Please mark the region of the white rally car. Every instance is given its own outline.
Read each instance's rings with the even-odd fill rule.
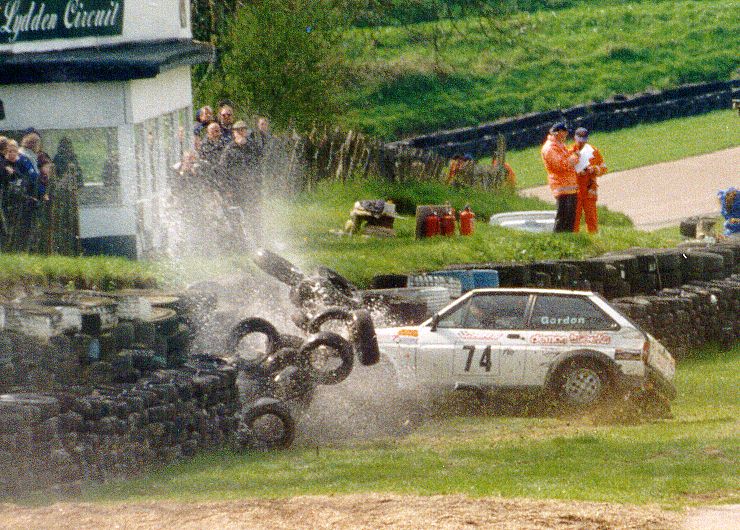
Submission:
[[[662,414],[669,414],[668,400],[674,399],[676,393],[673,383],[675,363],[669,352],[656,340],[612,307],[599,295],[591,292],[547,289],[498,288],[471,290],[420,325],[376,329],[380,350],[393,366],[400,386],[443,390],[466,389],[534,389],[547,391],[569,406],[588,407],[610,396],[640,395],[648,396],[665,405]]]

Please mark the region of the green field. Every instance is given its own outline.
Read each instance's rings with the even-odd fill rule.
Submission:
[[[679,160],[683,158],[713,152],[740,145],[740,119],[736,111],[728,110],[712,112],[704,115],[678,119],[658,123],[646,124],[611,132],[593,132],[588,140],[599,148],[610,171],[620,171],[657,163]],[[518,187],[524,188],[546,184],[546,176],[540,154],[540,146],[507,153],[507,160],[516,171]],[[490,157],[478,161],[482,164],[490,165]]]
[[[296,447],[285,452],[240,454],[224,451],[197,456],[194,460],[147,474],[138,479],[88,487],[82,496],[83,500],[113,502],[156,499],[191,500],[224,500],[248,497],[284,497],[293,495],[386,492],[429,495],[459,493],[474,496],[492,495],[637,503],[655,503],[672,508],[708,502],[737,502],[740,475],[738,438],[740,409],[736,383],[740,377],[740,345],[725,353],[709,347],[695,353],[696,358],[679,363],[676,385],[680,393],[672,408],[676,418],[633,425],[602,424],[591,419],[470,415],[432,419],[406,437],[359,441],[348,440],[322,447]]]
[[[616,93],[632,94],[648,89],[661,89],[689,83],[732,78],[740,64],[737,53],[740,46],[740,18],[733,0],[678,0],[674,1],[550,2],[553,6],[566,4],[572,7],[521,12],[503,17],[482,29],[477,17],[471,16],[452,22],[424,23],[354,29],[347,34],[345,46],[354,77],[348,93],[350,110],[342,119],[343,125],[387,138],[481,123],[505,116],[570,107],[577,104],[604,99]]]

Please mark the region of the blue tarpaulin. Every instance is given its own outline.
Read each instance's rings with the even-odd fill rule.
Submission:
[[[718,195],[721,205],[721,212],[726,221],[724,222],[725,230],[724,235],[729,235],[740,234],[740,193],[736,188],[732,187],[726,190],[719,191]]]

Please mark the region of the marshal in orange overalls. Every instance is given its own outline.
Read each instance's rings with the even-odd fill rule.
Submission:
[[[598,232],[598,222],[597,207],[598,189],[597,178],[607,172],[603,157],[597,148],[588,143],[588,131],[582,128],[578,128],[574,136],[575,142],[570,151],[580,156],[579,162],[576,166],[576,173],[578,185],[578,191],[573,231],[579,233],[582,215],[584,213],[588,232],[592,234]]]

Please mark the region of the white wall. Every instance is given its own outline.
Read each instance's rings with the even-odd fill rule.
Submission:
[[[97,37],[88,37],[73,39],[58,39],[43,41],[20,42],[0,45],[0,53],[5,52],[19,53],[24,52],[33,52],[106,45],[124,42],[178,39],[191,39],[192,35],[190,27],[190,0],[183,0],[186,19],[186,27],[182,28],[180,22],[180,8],[181,0],[124,0],[124,14],[122,35],[117,36]],[[37,0],[37,5],[44,0]]]
[[[163,72],[155,78],[134,80],[127,84],[127,95],[126,114],[128,123],[136,123],[192,105],[191,80],[190,66],[184,66]]]
[[[108,127],[116,127],[125,121],[124,82],[100,82],[98,83],[65,83],[4,85],[0,86],[0,98],[3,102],[6,116],[4,120],[0,120],[0,130],[22,130],[32,126],[38,129],[62,129]]]
[[[80,237],[85,238],[107,236],[122,236],[135,235],[136,231],[135,210],[133,206],[124,205],[119,207],[110,206],[98,207],[81,207],[79,212],[80,220]]]

